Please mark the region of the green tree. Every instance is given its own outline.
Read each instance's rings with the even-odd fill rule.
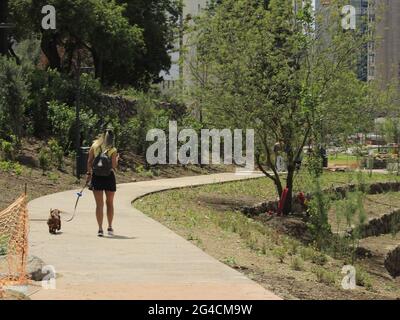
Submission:
[[[129,24],[127,18],[123,16],[125,8],[114,1],[97,0],[11,0],[10,5],[11,13],[17,24],[16,37],[24,39],[33,32],[41,35],[41,48],[48,60],[49,67],[69,74],[76,65],[79,52],[83,63],[93,64],[96,69],[96,76],[105,81],[104,67],[105,61],[111,61],[114,66],[124,65],[127,73],[134,69],[136,58],[144,54],[145,50],[143,41],[142,30],[138,26]],[[57,30],[43,30],[41,26],[43,15],[40,9],[45,5],[53,5],[57,12]]]
[[[161,80],[159,76],[161,70],[169,70],[171,66],[171,61],[169,53],[173,49],[176,35],[176,30],[182,7],[179,0],[116,0],[119,4],[127,6],[124,14],[128,19],[131,25],[136,25],[143,30],[143,37],[146,49],[146,53],[136,59],[136,70],[132,73],[128,73],[122,69],[115,68],[111,70],[112,64],[106,64],[107,74],[111,81],[125,78],[126,83],[141,83],[141,87],[146,87],[146,84]]]
[[[256,132],[257,148],[256,158],[260,169],[275,183],[279,197],[285,187],[289,190],[284,209],[285,214],[291,212],[293,184],[295,179],[296,165],[306,145],[311,142],[316,154],[318,145],[325,143],[330,134],[352,132],[371,119],[365,119],[369,107],[367,83],[358,80],[356,75],[359,52],[368,40],[366,35],[357,32],[344,32],[341,28],[340,8],[345,2],[340,0],[332,1],[324,17],[330,20],[325,25],[312,15],[311,1],[273,0],[268,3],[258,0],[225,0],[198,19],[191,30],[192,38],[188,46],[195,46],[197,54],[197,71],[207,65],[207,76],[198,81],[198,77],[193,77],[192,82],[196,85],[192,91],[204,110],[204,122],[211,125],[235,128],[254,128]],[[287,168],[287,175],[280,175],[275,164],[274,146],[280,140]],[[298,4],[294,10],[293,3]]]
[[[26,106],[28,95],[29,86],[28,85],[22,67],[18,66],[14,60],[4,57],[0,57],[0,137],[9,139],[8,138],[13,135],[19,140],[23,133],[22,120],[24,117],[24,111]]]
[[[140,87],[148,88],[148,83],[158,78],[160,71],[169,69],[170,63],[168,52],[172,47],[173,39],[173,29],[178,17],[178,6],[174,0],[153,1],[143,0],[128,1],[123,0],[10,0],[10,10],[17,27],[15,34],[18,39],[25,39],[33,33],[41,35],[41,48],[48,60],[50,68],[66,73],[70,73],[76,65],[78,53],[80,53],[83,63],[95,66],[97,78],[101,79],[103,84],[130,84]],[[40,9],[45,5],[52,5],[56,8],[57,16],[57,30],[42,30],[41,23],[43,16]]]

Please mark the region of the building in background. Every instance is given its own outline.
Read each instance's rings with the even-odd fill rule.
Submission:
[[[362,32],[368,32],[368,27],[369,13],[368,6],[369,0],[348,0],[348,4],[353,6],[356,11],[356,27],[358,30],[362,29]],[[357,74],[359,79],[363,81],[368,81],[368,57],[370,53],[369,51],[372,46],[366,45],[361,49],[357,65]],[[315,10],[323,15],[328,10],[328,6],[331,4],[331,0],[315,0]],[[324,36],[326,42],[329,42],[329,35]],[[327,18],[324,23],[329,23]]]
[[[361,80],[368,81],[376,80],[381,82],[382,86],[386,86],[395,81],[400,81],[400,0],[349,0],[348,4],[354,6],[356,10],[357,28],[361,28],[363,32],[374,32],[367,29],[368,22],[376,22],[375,36],[377,40],[369,43],[366,47],[361,50],[358,65],[358,76]],[[330,4],[331,0],[315,0],[315,8],[317,11],[324,10],[324,7]]]
[[[171,60],[172,62],[170,70],[167,72],[163,71],[160,75],[164,80],[160,85],[162,90],[168,90],[172,89],[176,87],[179,80],[181,79],[185,82],[191,81],[186,76],[190,73],[187,69],[188,61],[184,62],[180,61],[180,47],[187,41],[187,37],[180,37],[177,42],[173,51],[171,51]],[[203,9],[207,7],[209,0],[183,0],[183,4],[182,19],[185,21],[190,20],[197,15],[200,14]],[[189,57],[195,54],[194,48],[191,48],[192,51],[190,52]]]
[[[376,33],[378,40],[374,45],[375,56],[371,58],[371,76],[384,84],[388,84],[394,80],[400,81],[400,0],[375,0],[375,14],[379,15],[377,25]],[[379,6],[383,6],[382,13]]]

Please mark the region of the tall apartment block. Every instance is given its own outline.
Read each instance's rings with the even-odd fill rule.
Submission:
[[[370,79],[376,79],[385,84],[389,83],[396,78],[400,82],[400,0],[375,0],[373,4],[375,12],[371,12],[371,14],[377,15],[377,28],[376,30],[377,40],[372,51],[376,54],[370,56],[369,66],[370,70]]]
[[[184,62],[180,61],[180,46],[188,41],[186,36],[181,39],[179,39],[175,46],[175,48],[171,55],[172,64],[169,72],[163,72],[159,75],[165,79],[161,84],[161,89],[166,90],[170,89],[176,86],[177,82],[182,78],[185,83],[189,81],[189,76],[188,65],[189,61]],[[182,18],[186,21],[192,18],[201,13],[202,10],[207,7],[209,0],[183,0],[183,5]],[[191,56],[195,54],[195,50],[194,47],[187,58],[189,60]]]
[[[375,32],[376,41],[369,43],[360,53],[360,57],[358,67],[358,74],[359,78],[365,81],[377,80],[381,82],[383,86],[387,85],[395,80],[400,81],[400,0],[349,0],[348,4],[354,6],[356,10],[357,28],[361,28],[365,32],[374,32],[367,29],[367,21],[376,23]],[[315,0],[315,6],[316,10],[321,10],[330,4],[330,0]]]

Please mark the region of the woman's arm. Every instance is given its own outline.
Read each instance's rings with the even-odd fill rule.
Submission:
[[[114,170],[118,167],[119,157],[119,153],[115,152],[114,152],[112,156],[112,167]]]
[[[87,175],[88,181],[92,175],[92,171],[94,158],[94,151],[92,147],[89,152],[89,154],[87,164]]]

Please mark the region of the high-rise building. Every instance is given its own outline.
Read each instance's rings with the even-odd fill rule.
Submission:
[[[184,76],[190,73],[186,70],[188,61],[184,62],[180,61],[180,46],[185,44],[187,37],[183,37],[177,41],[174,49],[171,53],[171,59],[172,63],[171,68],[168,72],[162,72],[161,75],[165,80],[161,83],[161,89],[169,89],[174,88],[178,80],[183,77],[185,82],[188,81]],[[196,15],[200,14],[203,9],[207,7],[209,0],[183,0],[183,4],[182,19],[185,21],[192,20]],[[187,58],[189,60],[191,55],[196,54],[192,51]],[[195,50],[195,48],[191,48],[191,50]]]
[[[364,32],[374,32],[368,29],[368,22],[375,22],[375,35],[376,41],[369,43],[366,47],[361,50],[358,66],[358,74],[359,78],[365,81],[377,80],[381,82],[383,86],[387,85],[394,80],[400,81],[400,0],[349,0],[348,4],[354,6],[356,10],[356,27],[361,29]],[[330,4],[331,0],[315,0],[315,10],[321,10]]]
[[[356,15],[355,17],[356,21],[356,29],[360,30],[363,32],[368,32],[368,0],[348,0],[348,4],[354,6]],[[366,45],[361,49],[357,64],[357,74],[359,79],[364,81],[368,81],[368,58],[369,54],[370,46]],[[321,14],[328,13],[328,8],[331,3],[331,0],[315,0],[315,10]],[[329,42],[329,35],[324,35],[325,41]],[[324,23],[329,23],[327,19]]]
[[[400,81],[400,0],[375,0],[375,9],[377,12],[377,27],[376,32],[377,40],[375,44],[374,43],[375,56],[371,58],[371,67],[374,67],[370,70],[371,76],[385,84],[387,84],[394,80]],[[383,7],[380,11],[380,6]]]

